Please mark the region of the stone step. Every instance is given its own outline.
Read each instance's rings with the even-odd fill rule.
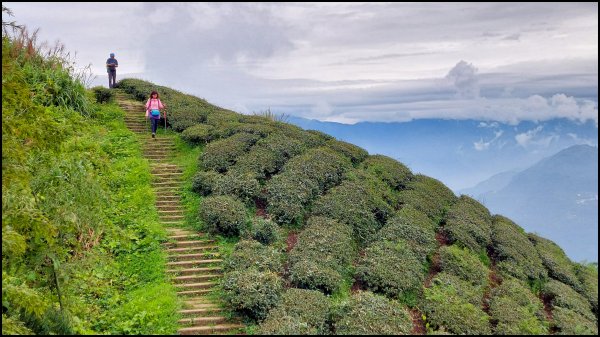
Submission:
[[[196,316],[198,317],[180,319],[178,322],[179,324],[197,326],[212,326],[219,323],[223,323],[227,320],[225,317],[219,316]]]
[[[181,184],[181,181],[179,180],[162,180],[164,181],[152,182],[152,186],[157,187],[177,186]]]
[[[202,282],[198,283],[179,283],[174,285],[178,288],[178,289],[182,291],[193,290],[206,289],[210,289],[217,285],[217,283],[215,282]]]
[[[217,279],[221,277],[221,275],[217,274],[206,274],[202,275],[198,274],[199,275],[195,275],[177,276],[172,279],[176,283],[194,282],[198,282],[212,280]]]
[[[171,248],[166,250],[167,253],[186,253],[184,252],[191,253],[198,252],[211,251],[218,250],[218,246],[214,245],[208,245],[204,246],[189,246],[181,248]]]
[[[172,248],[193,247],[201,247],[209,245],[215,241],[213,240],[190,240],[188,241],[179,241],[172,243],[166,243],[164,244],[170,247],[168,248]],[[175,247],[172,246],[177,246]]]
[[[229,332],[233,330],[238,329],[244,328],[244,325],[238,324],[219,324],[221,325],[205,326],[198,326],[186,328],[182,328],[178,330],[178,334],[183,335],[209,334],[217,332]]]
[[[171,233],[168,237],[170,240],[183,241],[194,241],[189,239],[202,239],[204,235],[205,234],[200,234],[192,232],[187,232],[181,233],[183,232],[179,232],[175,233]]]
[[[177,211],[181,213],[185,213],[185,209],[179,205],[170,205],[172,206],[166,205],[156,205],[159,212],[173,211]]]
[[[184,221],[160,221],[161,224],[166,225],[183,225],[184,223]]]
[[[202,316],[203,315],[211,315],[218,312],[223,311],[223,309],[215,306],[215,307],[191,309],[185,309],[177,312],[183,316],[196,315]]]
[[[193,275],[199,273],[207,272],[208,273],[222,273],[222,268],[220,267],[203,267],[201,268],[197,268],[175,269],[170,269],[166,270],[168,274],[169,273],[182,276],[189,275]]]
[[[204,260],[194,260],[182,261],[168,262],[166,263],[167,267],[171,267],[173,268],[177,267],[190,268],[194,266],[205,266],[207,265],[220,263],[224,260],[220,259],[208,259]]]
[[[212,292],[214,290],[212,289],[197,289],[199,290],[194,290],[178,291],[177,294],[179,296],[203,296]]]
[[[163,215],[159,214],[159,219],[162,221],[173,221],[178,220],[182,221],[186,218],[185,217],[184,215]]]
[[[179,261],[177,260],[196,259],[209,259],[211,258],[220,257],[220,253],[216,252],[204,252],[206,253],[192,254],[187,254],[169,255],[168,258],[170,260],[174,260]]]
[[[199,298],[195,299],[191,299],[187,301],[183,301],[186,308],[195,309],[206,309],[221,308],[220,306],[212,302],[210,299],[206,298]]]

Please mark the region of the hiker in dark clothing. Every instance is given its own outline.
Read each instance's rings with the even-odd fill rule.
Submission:
[[[156,132],[160,118],[160,109],[164,109],[165,107],[161,101],[160,101],[158,93],[156,91],[152,91],[149,99],[146,104],[146,118],[150,118],[152,123],[152,138],[156,138],[155,137]],[[166,118],[166,113],[165,116]]]
[[[114,88],[116,80],[116,69],[118,66],[118,62],[114,57],[115,53],[111,53],[109,59],[107,59],[106,63],[109,80],[109,88]]]

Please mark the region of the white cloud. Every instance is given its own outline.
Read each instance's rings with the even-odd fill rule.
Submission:
[[[523,147],[527,147],[529,143],[535,136],[537,134],[543,129],[543,126],[539,126],[534,129],[528,131],[524,133],[518,134],[515,137],[516,142]]]
[[[495,142],[501,137],[504,132],[503,130],[499,130],[494,132],[494,138],[487,142],[483,141],[483,139],[478,140],[480,141],[474,142],[474,147],[477,151],[481,151],[486,150],[490,147],[491,144]]]
[[[480,92],[477,75],[477,68],[470,64],[462,60],[454,66],[449,72],[446,76],[446,78],[452,81],[457,90],[458,97],[463,98],[475,98],[479,97],[479,92]]]

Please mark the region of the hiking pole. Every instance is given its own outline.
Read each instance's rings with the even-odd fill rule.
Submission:
[[[167,122],[167,116],[166,107],[165,109],[164,117],[165,121],[165,132],[166,134]]]

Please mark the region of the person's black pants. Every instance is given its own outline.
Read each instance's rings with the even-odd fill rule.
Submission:
[[[116,70],[114,71],[108,71],[109,83],[109,88],[114,88],[116,80]]]
[[[160,120],[159,119],[151,118],[151,121],[152,133],[156,133],[157,128]]]

